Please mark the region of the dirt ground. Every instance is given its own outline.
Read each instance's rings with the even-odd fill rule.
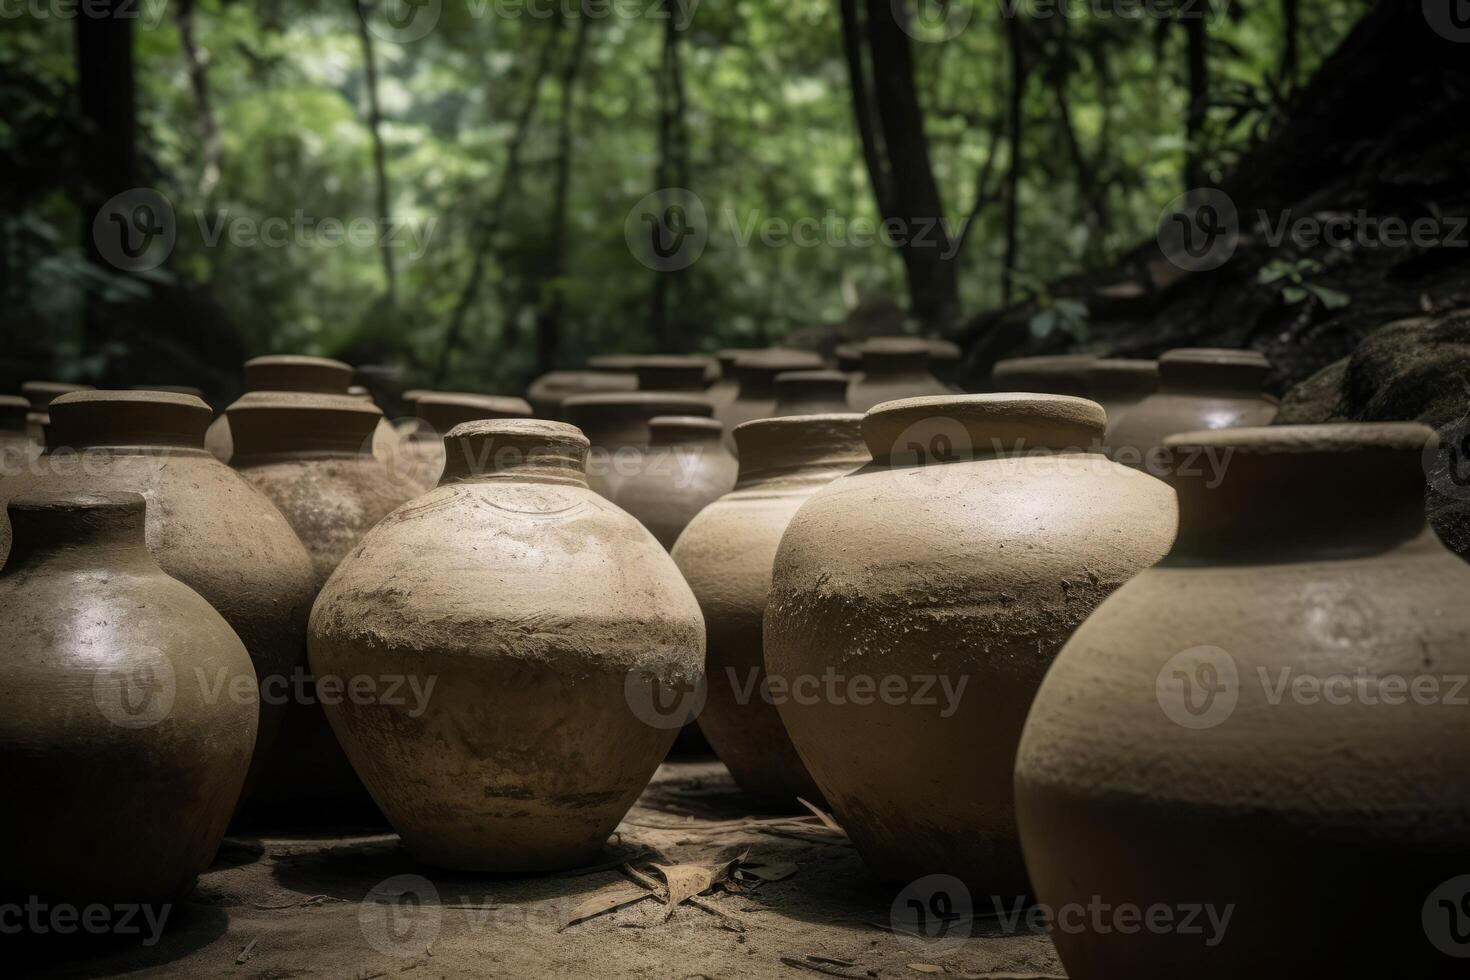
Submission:
[[[24,966],[26,975],[64,977],[131,976],[273,980],[298,977],[367,978],[508,977],[627,978],[896,977],[1044,978],[1064,975],[1047,937],[994,912],[992,900],[976,896],[972,915],[959,915],[940,938],[926,938],[905,908],[916,893],[874,883],[845,837],[816,817],[750,817],[722,764],[710,761],[666,763],[609,843],[605,863],[561,875],[528,877],[461,875],[417,865],[392,833],[231,838],[185,908],[177,909],[155,945],[53,947]],[[665,880],[653,864],[686,866],[670,876],[673,890],[705,884],[698,866],[714,869],[747,851],[744,861],[723,871],[727,884],[675,908],[665,922]],[[570,919],[647,892],[641,900],[567,926]]]

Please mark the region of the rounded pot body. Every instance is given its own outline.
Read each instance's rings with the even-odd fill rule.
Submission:
[[[1089,390],[1088,397],[1102,405],[1107,417],[1107,433],[1115,430],[1124,413],[1155,392],[1158,386],[1158,363],[1154,360],[1118,358],[1105,358],[1093,361],[1088,365],[1086,378]]]
[[[910,399],[889,403],[867,414],[862,427],[874,462],[825,486],[803,504],[780,540],[765,621],[766,671],[783,678],[792,695],[777,707],[803,761],[871,869],[882,879],[901,881],[936,873],[954,875],[985,894],[1019,896],[1028,893],[1011,803],[1012,762],[1027,708],[1050,662],[1077,624],[1110,592],[1163,555],[1175,529],[1174,495],[1167,485],[1085,450],[1100,438],[1104,416],[1096,403],[1064,396],[1004,394]]]
[[[1204,466],[1176,467],[1181,533],[1169,557],[1125,585],[1079,628],[1052,667],[1033,705],[1017,757],[1017,800],[1026,857],[1040,899],[1049,906],[1160,907],[1177,924],[1191,906],[1208,909],[1191,929],[1117,930],[1106,919],[1052,935],[1071,978],[1288,978],[1360,975],[1463,976],[1467,941],[1463,904],[1470,865],[1470,734],[1463,695],[1470,670],[1470,570],[1424,527],[1421,450],[1431,430],[1414,424],[1291,426],[1181,435],[1170,440],[1175,460],[1229,451],[1228,467],[1211,476]]]
[[[578,865],[596,855],[673,743],[676,725],[650,723],[635,694],[641,681],[691,687],[703,667],[703,626],[697,603],[666,552],[638,522],[585,485],[586,440],[571,426],[534,420],[468,422],[449,433],[450,458],[489,459],[492,469],[476,472],[452,462],[441,486],[392,512],[344,559],[319,596],[311,620],[311,661],[318,678],[363,673],[404,677],[406,698],[323,705],[355,769],[415,857],[430,864],[476,871],[541,871]]]
[[[0,689],[0,766],[5,774],[6,807],[0,808],[0,900],[36,898],[47,904],[171,903],[183,899],[214,857],[239,797],[255,741],[258,709],[254,669],[238,637],[207,601],[161,570],[144,543],[144,502],[138,494],[64,493],[12,496],[7,510],[14,537],[0,581],[0,619],[6,626],[6,682]]]
[[[688,523],[709,504],[731,490],[736,483],[737,461],[724,445],[721,424],[712,418],[693,416],[659,416],[650,421],[651,444],[644,453],[644,468],[620,482],[614,502],[640,521],[666,549],[671,549]]]
[[[740,477],[735,489],[699,512],[671,551],[700,604],[706,625],[707,699],[699,715],[699,727],[747,797],[765,810],[802,811],[797,796],[819,804],[822,795],[794,748],[775,704],[785,691],[768,683],[763,654],[763,619],[777,547],[788,522],[807,498],[832,480],[863,465],[869,458],[856,414],[830,414],[748,422],[735,433],[740,449]]]
[[[1159,359],[1159,389],[1121,414],[1106,432],[1107,445],[1113,459],[1131,466],[1162,472],[1166,469],[1165,439],[1172,435],[1192,431],[1269,425],[1277,412],[1278,404],[1261,390],[1270,366],[1262,354],[1247,350],[1185,348],[1167,352]]]
[[[147,500],[146,538],[149,549],[164,571],[202,595],[226,620],[243,641],[262,685],[280,689],[305,660],[305,624],[316,587],[312,564],[302,544],[280,511],[261,493],[202,447],[202,434],[211,412],[201,400],[186,395],[140,391],[97,391],[61,395],[51,405],[53,445],[25,473],[0,480],[0,497],[7,500],[20,494],[138,492]],[[278,699],[265,698],[260,705],[259,733],[247,787],[253,786],[285,709]],[[0,530],[0,551],[9,551],[9,525]]]
[[[640,391],[636,392],[573,396],[564,402],[564,409],[572,423],[580,428],[590,443],[585,479],[591,489],[611,500],[617,500],[625,483],[640,476],[649,468],[646,458],[653,440],[651,421],[659,416],[712,416],[713,408],[704,395]]]

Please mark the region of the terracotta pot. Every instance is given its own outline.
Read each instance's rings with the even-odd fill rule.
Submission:
[[[1470,731],[1461,697],[1470,668],[1470,570],[1424,526],[1422,451],[1431,431],[1412,422],[1254,428],[1177,435],[1168,440],[1180,510],[1179,537],[1167,558],[1125,585],[1076,631],[1046,678],[1028,720],[1017,758],[1017,800],[1028,867],[1043,902],[1165,905],[1178,918],[1181,901],[1232,912],[1224,931],[1082,929],[1052,936],[1071,978],[1464,976],[1464,963],[1440,952],[1449,943],[1465,956],[1465,872],[1470,866]]]
[[[674,729],[651,726],[631,710],[627,692],[632,673],[645,672],[668,684],[691,685],[703,668],[703,626],[697,604],[666,552],[636,520],[590,491],[583,476],[588,443],[574,427],[535,419],[469,422],[449,433],[444,484],[387,516],[340,565],[316,603],[311,622],[311,660],[319,678],[331,674],[403,674],[429,692],[417,717],[405,705],[344,703],[326,706],[330,720],[358,772],[415,857],[425,863],[476,871],[541,871],[576,866],[593,858],[642,790],[674,739]],[[475,471],[464,460],[488,461],[489,470]]]
[[[13,539],[0,581],[0,621],[6,625],[6,683],[0,691],[0,749],[8,804],[0,815],[0,863],[5,869],[0,892],[6,898],[37,897],[51,905],[180,901],[212,861],[239,796],[255,741],[258,707],[253,666],[240,640],[215,610],[192,589],[165,574],[145,545],[144,500],[138,493],[59,493],[12,496],[6,508]]]
[[[644,458],[651,443],[650,421],[656,416],[709,416],[714,412],[708,400],[701,395],[646,392],[572,396],[565,401],[563,407],[572,423],[579,427],[591,443],[585,480],[593,490],[612,500],[617,500],[623,483],[643,472],[646,467]]]
[[[1041,355],[997,360],[992,369],[992,386],[997,391],[1032,392],[1091,397],[1090,369],[1097,359],[1091,355]]]
[[[945,340],[897,335],[881,335],[869,338],[867,342],[876,341],[898,341],[905,345],[922,344],[929,350],[928,371],[945,383],[948,391],[952,393],[961,393],[954,383],[963,353],[957,344]],[[836,351],[840,370],[851,372],[860,371],[863,351],[863,343],[840,344]]]
[[[632,375],[598,371],[553,371],[540,376],[527,387],[526,397],[536,418],[562,419],[562,402],[571,395],[637,390],[637,379]]]
[[[822,796],[796,753],[775,706],[776,690],[766,696],[762,639],[762,618],[771,584],[772,565],[783,530],[802,503],[830,481],[865,464],[871,458],[860,434],[858,414],[828,414],[753,421],[740,426],[735,436],[740,448],[740,477],[735,489],[701,511],[681,536],[672,553],[701,606],[706,621],[708,698],[699,717],[699,726],[744,793],[760,807],[775,810],[798,810],[797,796],[819,804]]]
[[[720,369],[720,377],[704,392],[718,412],[721,407],[733,401],[739,394],[739,384],[735,374],[735,363],[741,356],[762,352],[768,348],[748,347],[750,348],[723,348],[716,352],[717,363]]]
[[[324,584],[342,558],[384,516],[422,491],[416,482],[394,473],[370,452],[371,439],[382,412],[356,397],[302,393],[262,393],[242,399],[228,409],[235,450],[231,465],[279,508],[310,554],[317,588]],[[332,733],[320,705],[323,699],[338,696],[330,690],[322,694],[303,665],[293,684],[282,727],[253,800],[254,813],[292,824],[374,822],[382,819]]]
[[[725,426],[725,438],[727,446],[734,450],[733,429],[741,423],[761,418],[773,417],[776,411],[776,393],[775,380],[778,375],[786,372],[823,369],[824,365],[820,357],[812,352],[772,349],[738,357],[736,361],[735,372],[738,385],[737,397],[717,411],[717,416]]]
[[[1123,414],[1108,431],[1107,438],[1113,458],[1128,465],[1159,472],[1166,470],[1166,455],[1161,447],[1167,436],[1186,431],[1269,425],[1276,413],[1278,404],[1261,390],[1270,368],[1265,356],[1253,350],[1186,348],[1168,351],[1159,358],[1159,389]]]
[[[422,490],[431,489],[438,484],[445,462],[444,434],[463,422],[485,419],[520,418],[529,417],[533,410],[525,400],[516,397],[483,395],[473,393],[415,390],[405,393],[405,400],[416,417],[416,422],[407,430],[400,444],[398,472],[418,484]]]
[[[833,352],[837,365],[838,370],[845,373],[852,374],[861,370],[862,348],[861,342],[854,341],[840,344],[836,346]]]
[[[41,447],[32,439],[29,427],[30,401],[24,397],[0,395],[0,477],[25,471],[27,467],[41,452]]]
[[[674,355],[650,355],[634,360],[634,369],[638,390],[695,393],[703,393],[705,389],[705,375],[708,365],[707,359],[699,357]]]
[[[644,466],[619,483],[613,502],[639,520],[665,548],[671,548],[689,521],[707,505],[726,493],[734,486],[737,469],[736,458],[724,447],[721,424],[715,419],[699,416],[657,416],[650,421],[650,444],[643,454]]]
[[[46,427],[49,423],[49,405],[55,397],[73,391],[91,390],[93,386],[50,381],[30,381],[22,384],[21,389],[22,395],[27,398],[30,409],[28,416],[28,432],[30,437],[37,446],[46,446]]]
[[[929,343],[918,338],[888,337],[869,340],[862,345],[860,371],[853,379],[848,391],[848,403],[854,411],[865,411],[886,401],[923,396],[949,394],[953,391],[929,371],[931,353]]]
[[[1082,449],[1100,440],[1105,416],[1095,403],[1065,396],[998,394],[918,398],[889,403],[866,414],[861,427],[874,462],[819,489],[790,521],[776,557],[764,633],[767,671],[784,679],[794,694],[777,707],[802,759],[869,866],[883,879],[908,881],[932,873],[950,874],[991,894],[1023,895],[1027,889],[1012,809],[1011,766],[1028,705],[1048,665],[1075,626],[1111,591],[1164,554],[1175,528],[1173,492],[1161,482]]]
[[[847,413],[846,393],[851,379],[846,373],[825,370],[783,372],[775,377],[776,400],[773,417],[783,417],[799,415]]]
[[[1124,413],[1154,392],[1158,385],[1158,361],[1143,359],[1097,359],[1087,366],[1087,380],[1091,399],[1103,405],[1107,418],[1108,433],[1113,431]]]
[[[202,401],[189,395],[142,391],[87,391],[61,395],[51,403],[51,447],[35,463],[29,473],[0,480],[0,499],[38,492],[99,493],[134,490],[148,499],[147,534],[149,548],[165,572],[197,591],[224,617],[246,646],[260,682],[272,691],[283,690],[305,657],[305,623],[316,584],[307,551],[278,509],[260,492],[203,448],[203,434],[212,413]],[[258,743],[246,788],[253,786],[284,713],[284,704],[261,703]],[[10,547],[9,527],[0,534],[0,552]]]

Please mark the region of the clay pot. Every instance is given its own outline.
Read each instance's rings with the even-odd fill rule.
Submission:
[[[1087,369],[1087,380],[1091,399],[1103,406],[1107,417],[1108,432],[1112,431],[1125,412],[1153,393],[1158,387],[1158,361],[1142,359],[1098,359],[1091,362]]]
[[[637,390],[637,379],[632,375],[598,371],[553,371],[542,375],[533,381],[526,390],[526,397],[536,418],[562,419],[562,404],[565,399],[573,395]]]
[[[992,384],[995,391],[1032,392],[1068,395],[1080,397],[1091,397],[1090,369],[1097,359],[1091,355],[1042,355],[997,360],[992,369]]]
[[[850,374],[855,373],[861,370],[862,349],[862,343],[854,341],[840,344],[836,346],[833,352],[839,371]]]
[[[24,397],[0,395],[0,477],[24,471],[27,467],[41,452],[41,448],[31,437],[28,422],[30,402]]]
[[[698,724],[747,797],[765,810],[800,810],[796,797],[819,803],[822,796],[795,751],[774,703],[777,692],[764,697],[765,673],[762,643],[762,618],[771,584],[772,565],[783,530],[802,503],[830,481],[870,461],[859,430],[860,415],[830,414],[753,421],[740,426],[735,436],[740,448],[740,475],[735,489],[698,513],[671,552],[700,604],[706,623],[708,696]]]
[[[848,391],[848,403],[854,411],[865,411],[883,402],[913,397],[949,394],[953,391],[930,372],[930,345],[919,338],[888,337],[869,340],[862,345],[860,371],[853,379]]]
[[[640,793],[673,741],[674,729],[649,725],[630,708],[628,679],[640,671],[671,685],[692,685],[703,667],[703,625],[697,604],[668,555],[636,520],[589,489],[583,475],[588,442],[574,427],[538,419],[467,422],[446,436],[448,465],[442,486],[391,513],[344,560],[317,600],[311,620],[311,660],[318,677],[334,674],[403,674],[430,692],[416,717],[404,705],[343,703],[326,707],[334,729],[367,786],[418,861],[464,870],[533,872],[576,866],[592,859]],[[468,468],[465,460],[487,461],[486,471]]]
[[[954,383],[963,353],[958,345],[949,341],[929,338],[911,337],[907,335],[883,335],[868,338],[868,343],[875,340],[886,342],[896,340],[911,345],[915,343],[923,344],[929,351],[928,371],[946,384],[947,390],[953,393],[961,393]],[[863,342],[838,345],[835,352],[839,363],[839,369],[848,372],[860,372],[863,350]]]
[[[371,438],[382,412],[356,397],[305,393],[261,392],[237,402],[228,409],[234,444],[233,467],[278,507],[311,555],[317,589],[324,583],[351,548],[384,516],[422,491],[418,484],[393,472],[370,452]],[[300,677],[293,677],[292,691],[305,695],[292,698],[253,801],[253,813],[293,823],[347,823],[382,819],[330,730],[320,704],[323,698],[303,664]]]
[[[458,425],[473,420],[529,417],[532,412],[531,406],[521,398],[468,393],[415,390],[405,393],[404,398],[416,417],[416,421],[406,433],[399,447],[399,473],[416,483],[423,490],[431,489],[438,484],[445,462],[443,435]]]
[[[637,379],[637,390],[652,391],[703,393],[705,389],[705,375],[708,365],[708,358],[673,355],[650,355],[634,360],[634,372]]]
[[[666,549],[671,548],[689,521],[706,506],[729,491],[735,484],[737,465],[735,458],[723,445],[723,426],[715,419],[698,416],[658,416],[649,421],[650,443],[643,455],[644,467],[620,482],[615,496],[610,499],[640,521]]]
[[[1083,929],[1052,936],[1071,978],[1463,976],[1464,966],[1440,950],[1450,943],[1464,956],[1464,873],[1470,866],[1470,733],[1460,695],[1470,668],[1470,570],[1424,526],[1422,451],[1432,432],[1415,423],[1247,428],[1175,435],[1167,441],[1179,503],[1179,537],[1167,558],[1126,584],[1077,630],[1051,669],[1033,705],[1017,757],[1017,804],[1028,866],[1041,901],[1151,905],[1208,904],[1233,913],[1217,943],[1205,946],[1213,931]]]
[[[352,383],[354,371],[350,365],[332,359],[300,355],[269,355],[250,359],[243,364],[246,392],[302,392],[346,395]],[[227,415],[223,413],[210,424],[205,437],[206,448],[223,462],[230,463],[233,447]],[[393,466],[399,442],[398,434],[387,421],[382,420],[374,433],[373,453],[386,463]]]
[[[778,375],[787,372],[820,369],[824,367],[821,357],[811,352],[773,349],[742,356],[736,360],[735,373],[738,385],[737,397],[717,411],[717,416],[725,426],[725,439],[728,447],[734,450],[733,429],[741,423],[761,418],[773,417],[776,411],[776,393],[775,380]]]
[[[735,363],[741,356],[762,352],[767,348],[723,348],[716,352],[717,363],[720,369],[720,377],[704,392],[717,410],[731,402],[738,396],[739,384],[735,374]]]
[[[165,572],[197,591],[220,613],[240,637],[267,692],[281,692],[305,657],[305,624],[315,586],[311,562],[303,546],[281,513],[266,497],[203,448],[203,435],[212,413],[202,401],[192,396],[151,391],[87,391],[60,395],[51,403],[50,447],[26,473],[0,480],[0,499],[34,493],[136,491],[148,499],[147,534],[149,548]],[[259,735],[247,787],[253,786],[285,708],[279,697],[262,699]],[[10,547],[8,526],[0,536],[0,552]]]
[[[1063,396],[997,394],[917,398],[888,403],[866,414],[861,427],[874,462],[819,489],[790,521],[778,550],[764,626],[766,668],[794,692],[777,709],[803,761],[870,868],[883,879],[907,881],[933,873],[951,874],[989,894],[1024,895],[1027,889],[1011,803],[1011,765],[1028,705],[1048,665],[1076,625],[1110,592],[1163,555],[1175,529],[1173,494],[1166,484],[1082,449],[1100,441],[1105,416],[1091,401]]]
[[[777,375],[775,381],[776,402],[773,417],[820,414],[847,413],[846,394],[851,378],[842,372],[823,370],[785,372]]]
[[[56,396],[74,391],[91,390],[93,386],[50,381],[30,381],[22,384],[21,389],[22,395],[27,398],[30,409],[27,428],[30,437],[37,446],[46,446],[46,427],[49,423],[49,404]]]
[[[6,682],[0,690],[0,758],[10,805],[0,808],[0,861],[5,899],[36,897],[50,904],[170,902],[184,898],[213,859],[239,796],[255,741],[258,707],[254,671],[241,641],[207,601],[162,571],[145,544],[144,499],[135,493],[13,495],[6,508],[12,535],[9,556],[0,575],[0,620],[6,627]]]
[[[1186,348],[1168,351],[1159,358],[1159,389],[1123,414],[1108,430],[1107,439],[1113,458],[1128,465],[1160,472],[1166,470],[1166,455],[1161,448],[1167,436],[1186,431],[1269,425],[1276,413],[1278,404],[1261,390],[1270,368],[1265,356],[1253,350]]]
[[[562,405],[570,420],[581,429],[591,445],[587,463],[586,481],[593,490],[611,500],[617,500],[623,483],[641,474],[646,468],[645,455],[651,442],[650,421],[657,416],[710,416],[713,410],[708,400],[701,395],[646,392],[633,392],[575,396],[568,398]]]

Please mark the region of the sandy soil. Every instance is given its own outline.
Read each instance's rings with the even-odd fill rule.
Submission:
[[[130,941],[48,943],[28,954],[22,972],[38,976],[142,976],[271,980],[308,976],[338,978],[537,977],[722,978],[791,977],[1050,977],[1064,974],[1047,937],[995,914],[992,899],[976,895],[973,916],[961,916],[939,940],[917,936],[907,901],[916,894],[873,882],[846,839],[816,818],[750,817],[722,766],[713,762],[675,762],[665,765],[609,844],[606,865],[550,877],[466,876],[417,865],[392,834],[374,833],[231,838],[185,908],[175,909],[162,938],[149,948]],[[568,920],[597,904],[639,894],[619,862],[631,859],[662,886],[649,864],[716,864],[749,850],[735,893],[719,890],[700,899],[715,912],[683,903],[664,921],[666,906],[653,896],[567,927]]]

